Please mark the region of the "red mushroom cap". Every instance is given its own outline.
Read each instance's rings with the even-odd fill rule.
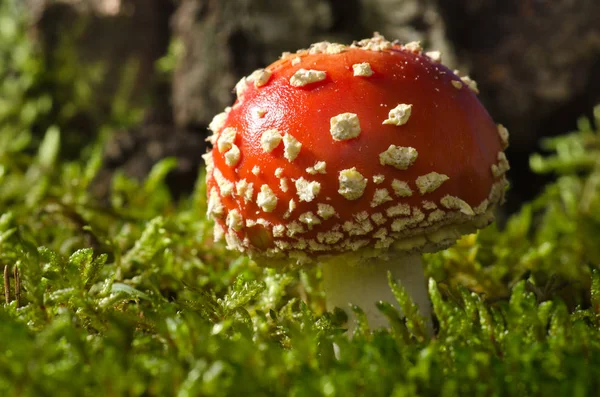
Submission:
[[[213,149],[205,157],[207,168],[208,213],[216,220],[215,237],[225,236],[229,247],[275,259],[291,256],[304,263],[324,256],[351,253],[362,258],[380,257],[392,249],[401,251],[436,250],[454,243],[460,235],[484,226],[493,221],[493,209],[503,200],[508,164],[502,150],[507,146],[507,129],[495,124],[477,98],[475,83],[467,77],[461,78],[439,63],[439,53],[422,54],[418,44],[396,45],[376,36],[350,46],[321,42],[308,49],[291,54],[241,80],[236,87],[238,98],[233,107],[216,116],[211,124]]]

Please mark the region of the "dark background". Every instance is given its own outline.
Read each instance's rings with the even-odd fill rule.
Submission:
[[[67,39],[74,49],[76,61],[84,66],[101,64],[104,72],[93,93],[94,110],[73,116],[64,132],[74,137],[93,136],[112,107],[112,102],[121,89],[128,67],[136,72],[129,74],[128,106],[143,110],[141,123],[116,132],[106,146],[105,169],[97,186],[99,194],[105,194],[111,171],[121,166],[131,175],[142,177],[157,160],[166,156],[178,156],[180,167],[168,178],[174,193],[184,193],[192,188],[205,146],[206,128],[212,117],[233,102],[232,89],[239,78],[274,61],[282,52],[305,48],[314,42],[326,40],[347,43],[370,36],[376,30],[391,40],[410,41],[419,40],[427,50],[442,50],[444,64],[469,75],[477,81],[481,92],[480,98],[496,121],[505,125],[511,133],[511,145],[507,153],[512,166],[509,176],[512,186],[506,207],[510,213],[541,189],[548,177],[531,174],[528,165],[529,155],[539,149],[539,138],[568,132],[576,127],[576,119],[600,102],[600,1],[595,0],[169,0],[25,0],[31,19],[31,36],[41,46],[48,66],[61,61],[56,55]],[[170,51],[171,55],[163,66],[158,61]]]

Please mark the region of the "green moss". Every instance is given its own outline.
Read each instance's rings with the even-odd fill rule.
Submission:
[[[8,91],[3,85],[2,98],[15,106],[0,116],[0,141],[0,265],[11,275],[18,268],[20,295],[18,303],[14,277],[7,279],[9,303],[0,305],[0,395],[42,396],[47,395],[195,395],[388,396],[522,395],[585,396],[597,394],[600,387],[600,183],[599,107],[595,123],[582,121],[578,132],[545,141],[543,147],[555,153],[547,157],[534,156],[531,164],[536,171],[557,173],[558,177],[536,200],[523,206],[500,231],[496,225],[461,240],[456,247],[425,257],[430,277],[429,288],[436,319],[436,334],[430,339],[416,310],[400,286],[390,285],[408,318],[402,320],[391,304],[378,305],[393,324],[390,330],[370,330],[359,307],[353,308],[360,321],[352,340],[344,333],[344,312],[325,313],[318,269],[283,274],[264,268],[212,242],[212,224],[203,216],[206,209],[204,179],[201,175],[192,195],[175,202],[164,183],[164,177],[175,164],[171,158],[157,164],[145,181],[137,182],[119,174],[114,177],[109,203],[100,203],[87,189],[101,166],[101,141],[82,150],[80,159],[64,160],[61,126],[34,113],[33,119],[17,116],[32,97],[27,90]],[[47,132],[41,143],[29,138],[34,124]],[[26,68],[18,70],[17,85],[35,76]],[[0,16],[0,35],[11,31],[3,23]],[[7,15],[7,4],[1,3],[0,15]],[[31,52],[32,66],[38,61]]]

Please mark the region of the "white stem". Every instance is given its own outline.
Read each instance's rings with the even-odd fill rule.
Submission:
[[[422,262],[419,254],[399,256],[393,260],[381,263],[352,266],[340,261],[331,261],[323,265],[323,279],[326,296],[327,309],[331,311],[336,307],[345,310],[349,317],[349,327],[350,335],[354,328],[355,322],[353,313],[348,309],[350,304],[359,305],[365,313],[371,329],[390,326],[387,319],[374,305],[379,301],[385,301],[390,303],[400,310],[399,306],[388,284],[387,274],[389,270],[393,278],[404,287],[415,303],[419,308],[421,315],[425,318],[429,332],[432,332],[431,313],[431,304],[428,295]]]

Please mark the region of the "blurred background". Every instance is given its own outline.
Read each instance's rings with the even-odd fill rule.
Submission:
[[[504,124],[512,134],[508,156],[513,169],[508,173],[512,184],[506,207],[510,213],[536,194],[547,180],[529,171],[529,155],[538,150],[540,138],[565,133],[575,128],[578,117],[589,112],[600,100],[600,0],[163,0],[1,0],[0,13],[0,76],[4,80],[33,69],[32,79],[23,90],[24,104],[18,105],[21,118],[25,102],[35,99],[36,122],[41,134],[46,131],[40,113],[60,126],[68,152],[62,154],[75,157],[81,145],[108,130],[117,131],[106,140],[104,169],[95,187],[99,195],[106,195],[112,171],[122,167],[128,175],[143,177],[153,164],[165,156],[177,156],[179,166],[168,178],[174,193],[184,193],[192,189],[205,147],[206,127],[214,115],[233,102],[232,87],[243,76],[276,60],[283,51],[292,51],[325,40],[347,43],[371,36],[376,30],[391,40],[420,41],[427,50],[440,49],[445,64],[473,77],[480,87],[480,98],[496,122]],[[21,36],[19,26],[26,26]]]

